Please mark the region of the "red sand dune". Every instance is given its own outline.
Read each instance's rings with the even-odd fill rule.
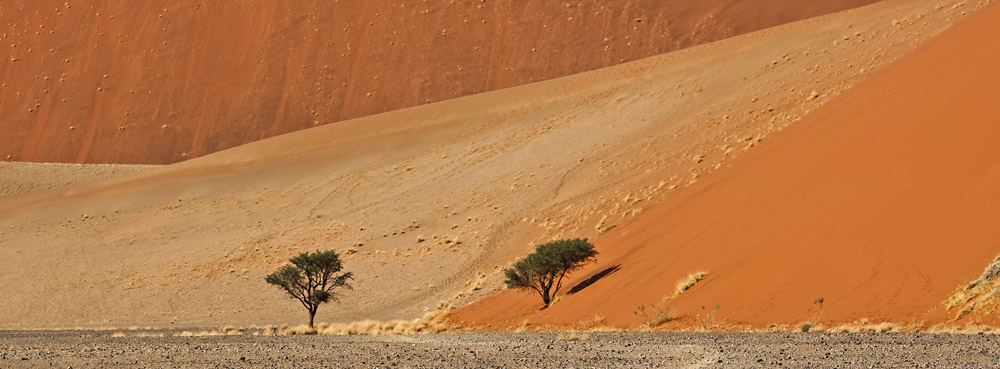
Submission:
[[[694,218],[669,219],[680,206],[714,188],[702,185],[711,175],[756,152],[776,131],[801,124],[801,118],[933,38],[982,6],[958,0],[907,0],[882,2],[590,72],[360,118],[270,138],[174,164],[145,169],[112,165],[41,165],[33,163],[5,163],[0,169],[0,260],[8,261],[0,271],[0,327],[12,329],[86,327],[195,327],[297,323],[304,317],[301,306],[264,282],[263,278],[299,252],[330,248],[343,253],[346,267],[355,275],[354,289],[343,293],[341,302],[319,310],[319,321],[412,320],[439,306],[462,306],[500,290],[503,266],[529,251],[530,245],[555,238],[592,237],[602,248],[601,262],[623,259],[623,270],[558,304],[552,312],[583,296],[612,307],[607,317],[628,324],[632,307],[671,290],[676,278],[699,267],[712,274],[686,298],[695,298],[730,272],[719,265],[735,252],[712,258],[675,240],[642,242],[664,224],[687,233],[717,213],[693,214]],[[664,267],[631,257],[682,244]],[[512,311],[530,313],[536,305],[526,298]],[[627,275],[625,283],[650,283],[646,289],[614,282]],[[604,286],[614,286],[612,293],[588,295]],[[823,290],[832,310],[837,297]]]
[[[647,210],[637,219],[598,238],[599,264],[575,275],[570,286],[603,269],[620,264],[621,269],[542,312],[537,296],[509,291],[487,298],[455,313],[452,318],[469,325],[511,327],[528,320],[536,325],[586,326],[604,324],[632,327],[644,320],[633,315],[635,306],[653,304],[674,293],[676,283],[692,272],[708,271],[708,278],[667,304],[680,320],[667,324],[674,327],[697,326],[707,310],[720,303],[715,322],[723,326],[766,326],[816,320],[815,298],[824,297],[823,318],[827,324],[867,318],[868,322],[935,323],[946,319],[940,304],[957,287],[977,277],[1000,250],[996,221],[1000,218],[1000,64],[1000,6],[994,5],[950,30],[777,135],[761,149],[733,163],[732,168],[714,173],[681,196]]]
[[[486,1],[449,2],[403,1],[279,1],[237,2],[216,0],[67,2],[62,0],[6,0],[0,3],[0,45],[5,51],[0,66],[0,161],[168,164],[311,126],[557,77],[608,66],[801,19],[868,4],[876,0],[799,1],[792,6],[781,0],[747,2],[731,0],[668,2],[648,0],[579,3]]]

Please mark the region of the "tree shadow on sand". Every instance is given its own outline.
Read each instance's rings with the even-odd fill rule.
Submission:
[[[571,288],[567,293],[567,295],[571,295],[576,293],[588,287],[599,280],[611,274],[620,270],[621,264],[619,264],[607,268],[595,274],[589,278],[579,283]]]

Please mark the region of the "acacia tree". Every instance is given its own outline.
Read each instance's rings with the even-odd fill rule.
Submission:
[[[336,275],[342,268],[342,264],[337,253],[332,250],[322,252],[318,251],[313,253],[305,252],[290,259],[291,264],[286,265],[277,271],[266,276],[266,282],[281,288],[298,301],[306,308],[309,314],[309,327],[314,328],[314,318],[319,305],[332,300],[337,302],[337,296],[332,292],[337,287],[352,288],[346,281],[353,278],[352,273],[348,272]]]
[[[580,268],[586,263],[593,260],[597,253],[587,239],[573,239],[552,241],[537,247],[533,253],[518,261],[511,268],[505,269],[505,283],[508,288],[534,290],[540,295],[546,308],[550,305],[552,299],[561,287],[565,274]]]

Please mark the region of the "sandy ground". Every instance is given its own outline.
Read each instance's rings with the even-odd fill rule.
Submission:
[[[0,162],[0,197],[13,196],[37,191],[48,190],[59,187],[72,187],[142,172],[157,167],[144,165],[91,165],[44,163],[22,163]]]
[[[870,0],[783,1],[693,0],[665,2],[653,0],[625,0],[610,2],[545,2],[517,3],[485,1],[428,2],[419,0],[297,1],[268,0],[250,3],[221,0],[113,0],[76,4],[60,0],[4,0],[0,7],[0,43],[5,51],[0,65],[0,161],[167,164],[285,133],[358,117],[580,73],[874,2]]]
[[[163,337],[111,337],[109,332],[80,331],[29,332],[19,331],[0,331],[0,366],[7,368],[62,367],[84,368],[93,367],[111,368],[126,367],[196,368],[234,367],[275,368],[317,367],[382,368],[492,367],[497,368],[807,368],[982,368],[1000,366],[1000,339],[993,335],[859,334],[784,334],[632,333],[534,334],[498,333],[383,337],[363,336],[322,336],[266,337],[245,336],[197,337]],[[582,337],[586,340],[565,341],[559,337]]]
[[[347,268],[355,273],[354,290],[343,293],[342,303],[320,309],[319,321],[414,318],[444,302],[456,307],[500,289],[500,268],[528,251],[533,243],[558,237],[592,237],[600,247],[634,246],[603,241],[610,230],[636,218],[654,204],[684,194],[704,176],[726,165],[766,139],[955,23],[975,7],[960,1],[920,1],[884,2],[589,73],[387,113],[280,136],[118,179],[0,199],[0,258],[12,261],[0,275],[0,292],[13,298],[0,300],[0,327],[198,326],[297,323],[304,317],[300,307],[263,282],[263,277],[300,251],[331,248],[344,252]],[[626,317],[613,324],[630,325],[638,323],[627,300],[613,314]],[[862,319],[870,308],[861,304],[843,315]],[[950,289],[959,282],[942,280]]]

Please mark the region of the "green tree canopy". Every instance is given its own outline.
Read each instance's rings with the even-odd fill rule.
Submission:
[[[593,260],[597,254],[592,244],[586,239],[555,240],[537,247],[533,253],[518,261],[511,268],[505,269],[505,283],[508,288],[534,290],[540,295],[546,308],[550,305],[552,299],[560,289],[564,278],[567,273],[579,269],[586,263]]]
[[[304,306],[309,314],[309,328],[314,327],[314,318],[320,304],[330,301],[337,301],[337,296],[332,292],[337,287],[351,288],[347,281],[353,278],[349,271],[338,275],[342,268],[342,264],[337,253],[332,250],[322,252],[318,251],[312,253],[306,252],[290,259],[291,264],[286,265],[277,271],[268,275],[265,279],[267,283],[280,287]]]

